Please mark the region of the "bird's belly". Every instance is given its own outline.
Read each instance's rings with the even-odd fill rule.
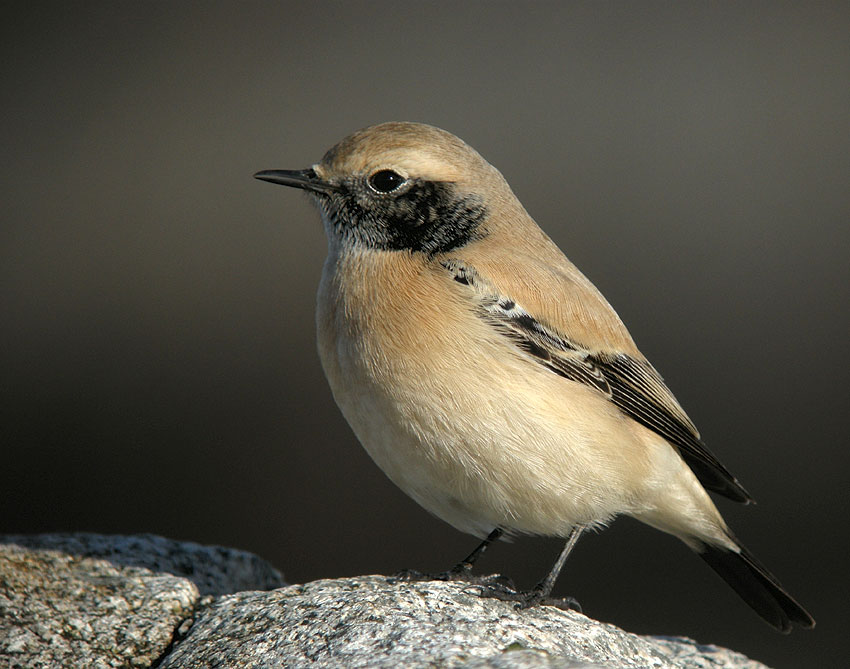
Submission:
[[[604,523],[617,513],[632,511],[631,501],[640,478],[635,467],[625,466],[620,448],[637,452],[641,447],[621,415],[593,390],[576,384],[567,395],[570,401],[559,400],[566,380],[526,360],[501,360],[498,373],[485,371],[476,361],[463,357],[421,365],[409,360],[399,368],[388,364],[382,356],[371,357],[338,342],[324,349],[322,360],[336,401],[364,448],[390,479],[424,508],[460,530],[482,537],[496,526],[511,531],[564,536],[574,524]]]

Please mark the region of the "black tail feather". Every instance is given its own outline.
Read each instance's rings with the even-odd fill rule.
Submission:
[[[782,633],[790,632],[793,624],[806,628],[813,628],[816,622],[807,611],[788,594],[773,575],[765,568],[742,546],[739,553],[720,546],[704,544],[703,550],[699,554],[737,593],[744,601],[766,621]]]

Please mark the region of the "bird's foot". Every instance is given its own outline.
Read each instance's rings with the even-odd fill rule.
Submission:
[[[540,605],[552,606],[564,610],[572,610],[581,613],[583,608],[575,598],[569,597],[561,598],[551,597],[538,587],[528,591],[520,591],[515,588],[506,588],[500,585],[480,584],[479,597],[492,598],[515,603],[515,608],[521,610]]]
[[[581,606],[577,600],[571,597],[559,598],[551,597],[538,587],[528,591],[520,591],[510,578],[501,574],[481,575],[473,575],[470,568],[461,563],[449,571],[437,573],[425,573],[414,570],[405,569],[393,575],[394,579],[411,582],[432,581],[464,582],[472,586],[480,597],[498,599],[502,601],[515,603],[516,608],[520,610],[529,608],[539,605],[553,606],[563,610],[571,610],[582,612]]]
[[[484,589],[493,588],[510,592],[516,592],[516,587],[509,577],[499,574],[486,575],[482,576],[472,574],[471,569],[462,563],[450,570],[438,573],[425,573],[414,570],[406,569],[393,575],[394,579],[412,582],[437,580],[451,582],[464,582]]]

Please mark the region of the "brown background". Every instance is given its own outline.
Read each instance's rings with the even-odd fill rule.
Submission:
[[[718,454],[759,500],[755,508],[718,503],[736,531],[820,621],[816,631],[780,637],[763,624],[702,563],[673,539],[627,520],[581,541],[557,588],[580,599],[589,615],[641,632],[687,636],[733,647],[779,667],[827,666],[846,654],[848,522],[847,370],[850,137],[850,4],[836,3],[412,3],[371,3],[68,3],[5,11],[0,48],[2,74],[0,280],[1,531],[87,530],[118,533],[147,532],[253,550],[274,562],[291,582],[352,574],[447,568],[476,543],[429,516],[390,484],[360,449],[333,404],[314,351],[314,295],[326,244],[317,217],[301,195],[252,180],[258,168],[305,168],[349,131],[384,120],[424,120],[457,133],[501,169],[533,216],[608,297]],[[497,547],[481,562],[529,586],[549,568],[561,542],[526,539]]]

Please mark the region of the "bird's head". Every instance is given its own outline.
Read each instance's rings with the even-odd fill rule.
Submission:
[[[345,244],[362,245],[372,249],[419,252],[432,256],[448,252],[486,236],[492,207],[517,202],[502,176],[473,149],[450,133],[428,125],[404,122],[393,122],[369,127],[350,135],[328,151],[320,162],[307,169],[298,171],[272,170],[258,172],[254,177],[270,182],[304,189],[315,199],[323,215],[329,236]]]

